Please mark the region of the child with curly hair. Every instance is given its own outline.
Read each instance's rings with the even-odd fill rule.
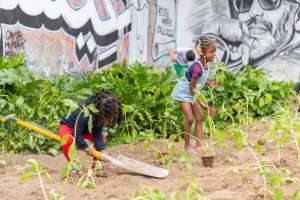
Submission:
[[[90,141],[94,143],[95,150],[99,151],[104,154],[108,153],[105,149],[105,138],[102,132],[104,127],[113,127],[116,123],[121,124],[122,109],[121,104],[117,99],[113,93],[109,92],[101,92],[89,97],[85,102],[80,102],[78,108],[73,111],[69,117],[63,116],[60,122],[59,130],[59,134],[62,139],[65,135],[69,135],[68,139],[66,143],[62,145],[62,149],[64,154],[68,161],[70,161],[68,154],[69,149],[73,142],[75,127],[76,125],[76,145],[79,150],[83,150],[89,156],[93,157],[93,161],[97,160],[93,153],[93,148],[88,146],[85,139]],[[99,111],[94,113],[90,113],[92,117],[92,131],[90,132],[88,128],[89,116],[84,117],[84,113],[80,111],[83,105],[89,106],[87,105],[94,104],[95,108]]]
[[[195,44],[195,50],[199,57],[191,66],[189,66],[183,77],[181,77],[174,88],[172,92],[172,98],[179,102],[182,110],[185,116],[184,133],[185,149],[188,154],[196,154],[202,152],[202,144],[203,122],[203,114],[200,108],[201,105],[206,111],[210,108],[205,104],[198,98],[197,99],[196,103],[193,104],[194,92],[194,88],[195,90],[198,83],[200,85],[200,89],[204,86],[209,86],[214,88],[218,86],[218,83],[214,81],[213,82],[207,81],[209,74],[209,63],[214,61],[216,54],[217,45],[214,39],[208,36],[203,35],[199,37]],[[196,120],[195,128],[196,130],[196,147],[192,149],[190,142],[190,133],[194,116]]]

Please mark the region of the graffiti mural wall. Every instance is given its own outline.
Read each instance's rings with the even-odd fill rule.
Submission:
[[[172,64],[167,52],[172,48],[183,46],[192,48],[195,40],[200,34],[208,34],[215,38],[218,43],[217,60],[225,62],[228,68],[234,71],[243,70],[245,65],[249,64],[265,71],[274,78],[285,80],[296,80],[300,72],[299,50],[300,42],[300,0],[150,0],[1,0],[0,5],[0,54],[9,58],[16,53],[24,53],[27,66],[38,73],[49,75],[55,73],[67,73],[77,74],[95,69],[99,70],[126,57],[129,63],[140,62],[164,67]]]
[[[131,10],[129,9],[130,3],[125,0],[116,0],[112,1],[106,0],[42,0],[38,1],[30,0],[4,0],[0,2],[1,42],[0,53],[10,58],[13,53],[25,53],[27,65],[35,71],[44,73],[45,74],[69,72],[75,74],[91,69],[95,61],[100,68],[117,60],[118,54],[118,49],[126,42],[126,36],[131,29]]]
[[[216,38],[219,44],[218,55],[219,60],[225,61],[228,67],[234,71],[243,70],[245,65],[249,64],[253,66],[257,69],[262,69],[275,79],[286,80],[297,80],[299,76],[300,70],[299,50],[300,44],[300,0],[212,0],[208,1],[202,0],[192,0],[192,5],[184,5],[184,11],[180,13],[182,24],[188,21],[190,23],[179,27],[178,32],[182,35],[188,35],[188,38],[178,38],[179,45],[192,45],[190,38],[195,37],[200,34],[209,34]]]

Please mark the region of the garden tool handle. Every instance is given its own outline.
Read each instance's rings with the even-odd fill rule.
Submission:
[[[6,116],[2,118],[1,119],[1,120],[3,123],[9,120],[15,120],[15,114],[11,114]]]
[[[1,120],[3,123],[10,120],[14,121],[18,124],[22,126],[32,130],[46,136],[54,139],[58,141],[62,141],[61,140],[60,136],[51,132],[38,127],[34,125],[18,119],[15,116],[15,114],[11,114],[6,116],[2,118],[1,119]],[[95,157],[99,158],[101,153],[98,151],[97,151],[94,149],[93,153]]]

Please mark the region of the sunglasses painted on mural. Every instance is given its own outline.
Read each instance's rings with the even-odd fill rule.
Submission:
[[[254,1],[255,0],[233,0],[234,9],[238,12],[240,13],[247,12],[249,11]],[[258,2],[261,8],[263,8],[265,10],[270,10],[275,9],[279,7],[281,3],[281,0],[258,0]]]

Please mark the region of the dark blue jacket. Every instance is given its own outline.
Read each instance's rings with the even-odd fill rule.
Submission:
[[[67,119],[65,114],[60,121],[61,124],[65,124],[69,127],[73,129],[73,130],[72,134],[74,138],[74,135],[76,120],[79,114],[80,114],[77,124],[76,131],[76,145],[77,145],[79,149],[84,149],[88,147],[88,145],[85,141],[82,135],[87,135],[90,133],[88,129],[88,125],[89,117],[90,116],[84,117],[84,112],[80,113],[80,108],[75,109]],[[105,145],[102,136],[103,127],[98,127],[93,124],[93,128],[92,129],[93,133],[94,145],[97,151],[100,151],[105,149]],[[91,100],[91,97],[89,97],[86,102],[81,102],[80,101],[79,106],[81,106],[85,104]]]

